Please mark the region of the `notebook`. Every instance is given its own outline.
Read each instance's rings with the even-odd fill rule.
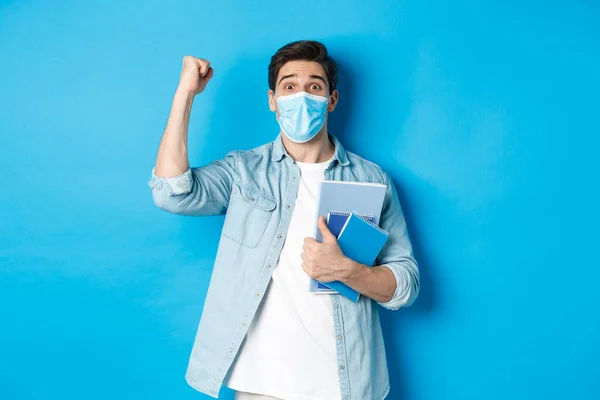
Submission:
[[[337,238],[343,227],[347,219],[351,212],[330,211],[327,216],[326,222],[331,233]],[[316,280],[317,284],[318,293],[337,293],[337,291],[332,289],[325,284],[324,284]],[[359,214],[360,216],[369,220],[373,222],[373,216],[370,214]]]
[[[332,234],[337,238],[345,224],[351,212],[334,211],[330,211],[327,216],[326,221],[329,229]],[[372,214],[358,213],[358,215],[372,222],[374,219]]]
[[[347,218],[338,236],[338,244],[345,256],[355,261],[368,266],[372,266],[381,250],[384,246],[388,238],[388,233],[368,219],[360,216],[356,213],[352,212]],[[360,293],[340,281],[321,283],[354,301],[358,301]]]
[[[320,216],[327,218],[330,211],[333,210],[340,212],[350,212],[354,211],[360,214],[367,214],[373,217],[373,222],[378,226],[385,194],[387,188],[385,184],[366,182],[338,181],[329,180],[322,180],[319,185],[317,204],[317,211],[314,221],[314,233],[313,237],[320,242],[324,242],[317,223]],[[333,290],[313,279],[309,277],[309,291],[315,293],[331,294],[337,292]]]

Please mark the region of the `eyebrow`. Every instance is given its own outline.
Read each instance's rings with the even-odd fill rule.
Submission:
[[[310,78],[321,80],[326,86],[327,84],[327,82],[322,76],[318,75],[310,75]],[[278,85],[279,84],[285,79],[293,77],[297,77],[297,74],[291,74],[289,75],[283,76],[279,81]]]

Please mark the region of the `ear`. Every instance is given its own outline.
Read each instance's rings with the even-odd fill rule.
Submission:
[[[338,90],[337,89],[332,92],[328,105],[327,110],[329,112],[333,112],[337,105],[339,96]]]
[[[271,90],[268,91],[269,103],[269,107],[272,112],[276,111],[276,101],[274,96],[274,92]]]

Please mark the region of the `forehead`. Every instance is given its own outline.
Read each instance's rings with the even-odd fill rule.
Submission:
[[[299,60],[291,61],[286,63],[280,68],[278,76],[278,83],[280,78],[289,75],[298,75],[299,78],[307,78],[311,75],[317,75],[321,76],[325,78],[326,74],[324,68],[318,62]]]

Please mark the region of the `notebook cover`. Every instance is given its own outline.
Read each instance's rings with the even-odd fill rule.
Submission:
[[[328,227],[331,233],[337,238],[339,235],[346,221],[350,214],[350,212],[330,211],[326,219]],[[368,214],[359,214],[360,216],[373,222],[374,219],[372,215]]]

